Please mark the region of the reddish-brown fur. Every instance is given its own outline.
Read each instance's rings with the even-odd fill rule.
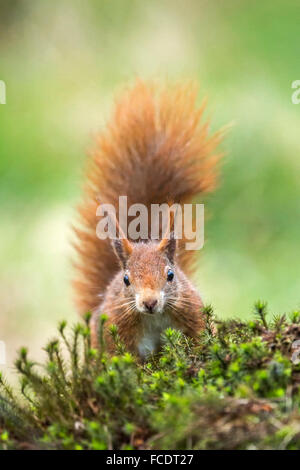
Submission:
[[[195,196],[213,190],[216,178],[216,164],[221,156],[214,151],[221,138],[221,132],[208,137],[208,124],[201,122],[204,104],[197,108],[195,87],[190,85],[162,88],[139,81],[117,101],[113,115],[106,128],[100,135],[88,168],[84,200],[79,209],[79,225],[76,229],[77,239],[76,246],[78,255],[75,288],[78,307],[81,312],[94,311],[93,328],[95,333],[99,311],[109,315],[109,323],[116,323],[121,337],[132,352],[137,352],[137,343],[143,329],[143,314],[136,310],[128,311],[122,305],[130,294],[123,282],[124,271],[128,268],[132,279],[132,296],[139,292],[143,296],[160,288],[169,290],[165,270],[168,263],[175,271],[176,303],[167,310],[175,325],[189,335],[195,335],[204,325],[199,311],[202,304],[199,295],[183,273],[191,273],[194,252],[182,250],[183,242],[177,247],[175,258],[170,261],[164,244],[159,248],[157,242],[141,243],[129,243],[131,254],[125,254],[129,266],[121,266],[109,240],[99,240],[96,235],[96,226],[99,219],[95,214],[99,201],[112,204],[118,209],[118,196],[127,195],[129,205],[140,202],[148,207],[153,203],[175,202],[187,203]],[[122,249],[126,251],[126,247],[123,241]]]
[[[141,313],[134,309],[128,308],[127,303],[131,296],[131,292],[127,293],[128,289],[124,284],[122,271],[119,271],[108,287],[101,308],[96,311],[93,317],[93,342],[96,346],[96,335],[99,313],[109,312],[109,324],[116,324],[121,338],[129,350],[136,353],[138,349],[138,344],[143,333],[144,324],[141,317],[148,314]],[[164,309],[164,313],[170,316],[172,326],[176,327],[189,336],[195,336],[204,326],[204,320],[201,315],[202,302],[200,296],[179,267],[175,269],[176,276],[169,287],[174,301]],[[166,282],[165,265],[170,263],[162,252],[158,251],[156,243],[138,243],[128,261],[127,268],[131,275],[131,279],[135,286],[143,290],[148,289],[153,292],[162,288]],[[106,340],[111,351],[113,351],[113,344],[110,335],[106,333]]]

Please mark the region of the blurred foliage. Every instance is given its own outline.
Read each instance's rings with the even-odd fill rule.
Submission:
[[[246,322],[238,320],[215,320],[211,306],[203,308],[207,327],[195,341],[170,328],[164,332],[164,344],[162,352],[151,357],[143,364],[124,350],[116,331],[112,333],[116,340],[117,354],[111,357],[107,355],[103,338],[103,329],[106,317],[102,315],[99,330],[99,350],[91,349],[90,330],[90,313],[85,316],[85,324],[77,324],[70,332],[65,321],[59,324],[59,336],[46,345],[47,359],[43,365],[29,359],[27,349],[22,348],[16,361],[23,400],[16,396],[3,377],[0,377],[0,448],[5,449],[135,449],[300,449],[300,365],[291,360],[294,341],[300,338],[300,311],[293,311],[288,319],[284,316],[269,318],[266,304],[258,301],[255,306],[256,319]],[[217,332],[213,335],[213,322],[217,327]]]
[[[196,79],[200,83],[199,100],[208,95],[208,112],[214,129],[233,121],[234,126],[222,148],[227,153],[222,170],[219,190],[204,201],[206,206],[206,243],[199,260],[198,283],[206,301],[213,301],[217,312],[225,316],[238,312],[241,318],[247,316],[253,299],[262,296],[268,298],[273,311],[281,313],[299,303],[299,230],[300,226],[299,149],[299,107],[291,103],[291,82],[299,78],[298,48],[300,12],[297,0],[229,1],[188,0],[184,2],[170,0],[145,2],[134,0],[95,1],[62,0],[58,2],[30,0],[2,0],[0,8],[0,77],[7,85],[7,105],[0,105],[0,294],[1,302],[0,339],[6,341],[10,360],[21,339],[30,342],[35,354],[63,312],[70,312],[69,319],[74,319],[69,284],[71,275],[70,222],[74,220],[74,206],[79,199],[86,152],[92,144],[94,134],[103,126],[112,106],[114,94],[137,76],[161,80]]]

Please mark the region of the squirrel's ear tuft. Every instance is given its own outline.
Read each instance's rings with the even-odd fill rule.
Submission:
[[[128,239],[124,238],[125,239],[114,239],[112,240],[112,244],[114,251],[118,258],[120,262],[122,267],[125,269],[126,267],[127,261],[132,252],[133,248],[131,243],[130,243]]]
[[[159,244],[158,246],[158,250],[161,251],[165,252],[166,256],[172,264],[174,262],[174,258],[177,246],[177,241],[175,237],[173,230],[170,234],[170,238],[163,238]]]

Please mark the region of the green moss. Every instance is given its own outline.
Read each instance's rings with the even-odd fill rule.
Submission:
[[[100,350],[91,349],[90,336],[90,313],[85,316],[85,323],[68,330],[66,322],[61,322],[58,329],[59,337],[50,341],[45,348],[49,359],[41,367],[29,359],[27,349],[21,348],[16,364],[20,377],[21,399],[9,386],[0,375],[0,448],[109,449],[183,449],[300,448],[300,436],[298,432],[300,421],[298,384],[300,380],[300,366],[291,362],[292,342],[300,337],[300,317],[297,311],[292,313],[289,322],[284,316],[267,321],[266,304],[259,302],[255,306],[257,319],[247,322],[215,320],[218,332],[212,333],[213,312],[211,307],[205,307],[206,329],[198,338],[193,340],[172,329],[165,330],[163,351],[142,364],[126,351],[115,328],[110,329],[117,346],[117,354],[110,358],[106,352],[102,334],[105,317],[101,320],[99,331]]]

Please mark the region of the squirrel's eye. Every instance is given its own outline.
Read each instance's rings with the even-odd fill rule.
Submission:
[[[169,269],[167,273],[167,279],[168,281],[172,281],[174,277],[174,273],[173,271]]]
[[[124,279],[123,279],[126,286],[129,286],[130,285],[130,281],[128,276],[127,273],[124,277]]]

